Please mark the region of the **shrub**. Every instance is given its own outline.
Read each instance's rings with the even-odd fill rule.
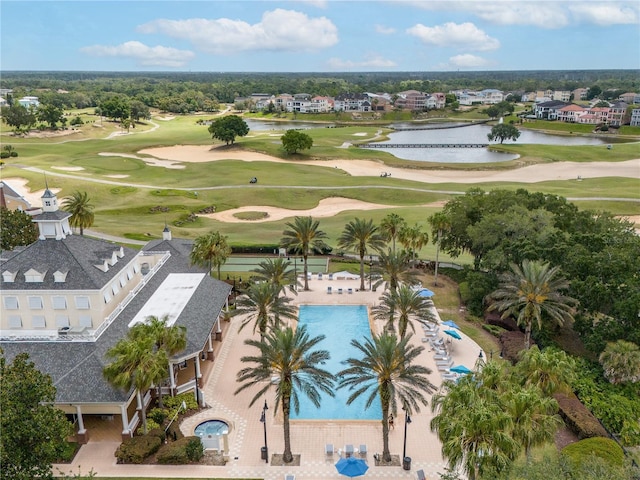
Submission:
[[[175,409],[180,408],[183,401],[184,401],[187,407],[187,410],[198,410],[198,405],[194,397],[193,393],[184,393],[173,397],[164,397],[163,401],[164,405],[167,409],[173,410],[173,412],[170,412],[171,416],[175,415]]]
[[[601,458],[611,465],[622,466],[624,461],[624,451],[613,439],[597,437],[582,440],[569,445],[562,449],[562,453],[572,460],[576,464],[581,464],[585,459],[596,456]]]
[[[10,152],[5,151],[1,151],[0,154],[0,158],[5,159],[10,157]]]
[[[160,438],[161,442],[165,443],[164,442],[166,438],[166,435],[164,430],[162,427],[158,427],[153,429],[148,432],[148,436],[151,436]]]
[[[553,396],[558,402],[559,408],[559,412],[566,424],[580,439],[595,437],[608,437],[608,434],[596,418],[573,393],[569,394],[557,393]]]
[[[163,447],[156,457],[159,464],[187,464],[191,462],[201,460],[204,451],[199,437],[184,437]],[[199,444],[199,447],[195,444]]]
[[[141,464],[144,460],[146,458],[158,451],[162,443],[159,437],[155,436],[144,435],[142,436],[136,436],[126,440],[119,446],[115,453],[116,458],[118,459],[119,463],[136,464]]]
[[[13,158],[18,157],[18,152],[16,151],[11,151],[9,156]]]
[[[168,415],[168,411],[166,409],[158,408],[154,408],[148,412],[147,417],[155,422],[159,425],[162,425]]]

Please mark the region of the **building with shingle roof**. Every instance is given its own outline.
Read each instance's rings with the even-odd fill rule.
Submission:
[[[163,393],[174,394],[196,389],[201,377],[201,362],[213,361],[213,342],[221,339],[220,319],[226,309],[231,288],[227,283],[213,279],[206,270],[191,266],[189,256],[192,245],[190,240],[173,239],[169,229],[165,227],[162,240],[153,241],[138,251],[105,241],[74,235],[68,225],[69,213],[58,210],[57,197],[47,189],[43,195],[42,212],[33,217],[40,231],[40,239],[28,246],[11,252],[2,252],[0,259],[1,282],[0,287],[0,347],[9,363],[20,353],[27,353],[38,369],[51,377],[56,388],[56,406],[77,420],[77,434],[79,442],[87,442],[89,433],[84,427],[83,418],[88,415],[117,416],[122,420],[122,438],[132,436],[140,420],[140,410],[151,402],[151,394],[146,391],[141,403],[136,400],[135,390],[124,391],[114,388],[103,377],[103,369],[110,362],[106,354],[117,342],[126,337],[129,328],[149,316],[168,317],[168,323],[186,327],[187,347],[170,359],[166,382],[162,387]],[[178,375],[190,363],[193,377]]]

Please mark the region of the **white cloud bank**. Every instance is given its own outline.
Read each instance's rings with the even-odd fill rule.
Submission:
[[[194,52],[187,50],[181,50],[170,47],[160,46],[151,47],[137,41],[129,41],[116,46],[96,45],[81,48],[80,51],[90,56],[105,57],[120,57],[131,58],[137,61],[138,65],[145,66],[182,67],[195,57]]]
[[[288,51],[293,52],[319,50],[335,45],[338,41],[337,27],[326,17],[310,18],[306,14],[291,10],[277,9],[264,13],[260,22],[252,25],[244,21],[225,18],[215,19],[196,18],[181,20],[158,19],[139,26],[138,31],[144,33],[161,33],[174,38],[185,39],[191,42],[196,48],[209,53],[231,55],[239,52],[254,51]]]
[[[459,24],[448,22],[445,24],[433,27],[428,27],[420,23],[406,30],[408,34],[416,37],[426,44],[442,47],[451,47],[461,49],[476,51],[485,51],[498,49],[501,43],[496,39],[491,37],[472,23],[468,22]]]
[[[349,70],[362,68],[367,69],[383,69],[396,67],[397,65],[394,61],[386,59],[376,55],[373,55],[361,61],[344,60],[337,58],[332,58],[327,61],[327,65],[334,70]]]

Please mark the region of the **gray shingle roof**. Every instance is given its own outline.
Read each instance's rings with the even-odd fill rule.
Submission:
[[[127,400],[130,393],[115,389],[103,378],[102,371],[108,360],[105,355],[108,350],[126,335],[130,321],[170,273],[203,272],[200,268],[190,267],[188,253],[191,249],[192,242],[177,239],[170,241],[156,241],[146,246],[143,250],[170,251],[171,257],[118,316],[96,342],[29,342],[21,341],[0,343],[6,357],[9,362],[19,353],[26,351],[39,370],[51,376],[57,389],[56,403],[74,404],[79,403],[120,403]],[[208,335],[225,303],[231,288],[228,284],[206,276],[200,284],[176,321],[177,325],[185,326],[187,330],[187,347],[176,358],[197,354],[207,343]],[[85,252],[90,252],[97,248],[92,242],[103,243],[106,249],[112,245],[83,237],[68,237],[79,243],[90,242],[92,246],[75,245]],[[46,240],[35,244],[53,245],[64,241]],[[128,263],[121,259],[116,265]],[[48,256],[45,251],[36,251]]]

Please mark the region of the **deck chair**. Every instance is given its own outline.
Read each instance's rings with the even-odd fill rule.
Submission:
[[[338,294],[342,294],[343,293],[343,289],[342,288],[338,288]]]
[[[348,288],[347,290],[348,294],[353,294],[353,288]]]
[[[334,450],[333,444],[326,444],[325,447],[325,454],[327,458],[329,458],[333,456]]]
[[[331,280],[329,281],[333,280],[333,274],[331,273],[329,274],[328,275],[328,280]]]
[[[366,458],[367,454],[367,445],[365,444],[360,444],[359,449],[359,454],[362,458]]]
[[[295,475],[293,474],[285,474],[284,479],[285,480],[295,480]]]
[[[421,469],[417,471],[417,479],[420,480],[426,480],[426,477],[424,471]]]
[[[354,452],[354,448],[352,444],[349,444],[345,445],[345,451],[344,449],[345,455],[346,458],[353,456]]]
[[[327,288],[327,294],[332,294],[332,288],[333,287],[329,286]]]
[[[322,273],[318,273],[318,280],[323,280],[323,275]]]

